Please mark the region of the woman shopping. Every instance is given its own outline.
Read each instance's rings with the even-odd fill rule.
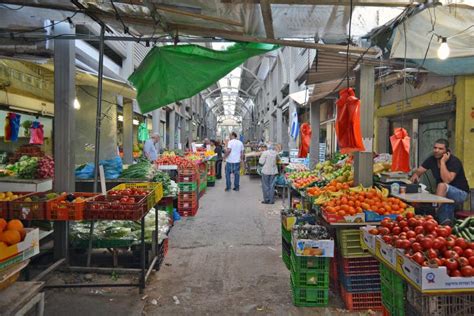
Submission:
[[[263,166],[261,170],[262,176],[262,183],[263,199],[262,204],[274,204],[275,186],[275,178],[278,173],[278,168],[277,164],[278,158],[278,153],[274,149],[274,145],[269,145],[267,150],[262,153],[259,159],[259,163]]]

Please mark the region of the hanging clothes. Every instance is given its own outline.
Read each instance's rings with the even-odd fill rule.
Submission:
[[[392,165],[391,170],[394,171],[410,172],[410,138],[407,131],[403,128],[395,128],[394,133],[390,138],[392,149],[393,154],[392,155]]]
[[[7,142],[11,142],[11,136],[10,119],[9,114],[8,112],[5,118],[4,135],[4,141]]]
[[[11,141],[13,142],[18,140],[19,133],[20,127],[20,123],[21,115],[19,114],[9,112],[6,117],[5,122],[5,142],[9,142]]]
[[[312,132],[310,124],[306,123],[302,123],[300,131],[301,135],[301,141],[300,143],[298,157],[301,158],[306,158],[309,152]]]
[[[144,142],[149,139],[149,133],[147,127],[148,126],[144,123],[141,123],[138,128],[138,141],[140,142]]]
[[[44,131],[43,127],[44,127],[40,122],[36,121],[34,122],[33,122],[31,127],[30,130],[30,144],[42,145],[44,142]]]
[[[360,125],[360,100],[355,95],[355,91],[351,88],[340,90],[339,94],[339,98],[336,102],[337,110],[337,115],[335,127],[339,146],[341,149],[341,153],[350,153],[356,151],[362,151],[365,149],[363,144]]]
[[[296,111],[291,114],[291,120],[290,137],[295,140],[298,138],[299,128],[298,115]]]

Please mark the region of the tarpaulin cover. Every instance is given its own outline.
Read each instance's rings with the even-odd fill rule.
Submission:
[[[360,125],[360,100],[355,95],[353,88],[341,89],[339,95],[340,98],[336,101],[337,111],[337,116],[335,125],[337,138],[341,153],[348,153],[356,151],[363,151],[364,149]]]
[[[410,158],[409,154],[410,150],[410,138],[407,132],[404,128],[395,128],[394,133],[390,138],[392,149],[393,154],[392,157],[392,165],[391,170],[395,171],[410,172]]]
[[[306,158],[309,152],[311,137],[312,132],[310,124],[304,122],[301,126],[301,141],[300,143],[298,157],[301,158]]]
[[[278,45],[254,43],[236,43],[225,50],[218,51],[195,45],[173,45],[161,47],[154,47],[146,57],[138,68],[129,78],[132,83],[137,90],[137,100],[142,113],[146,113],[171,103],[191,97],[210,86],[223,77],[250,57],[262,54],[278,48]]]

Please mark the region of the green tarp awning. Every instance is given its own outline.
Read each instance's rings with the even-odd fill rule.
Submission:
[[[280,46],[270,44],[250,43],[237,43],[220,52],[196,45],[173,45],[161,47],[154,47],[145,58],[141,64],[129,78],[129,80],[137,90],[137,100],[142,113],[146,113],[171,103],[191,97],[210,86],[244,62],[248,58],[268,52]]]

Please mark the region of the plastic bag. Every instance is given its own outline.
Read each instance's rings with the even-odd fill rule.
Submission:
[[[340,90],[339,94],[340,98],[336,101],[337,111],[337,115],[335,127],[339,146],[341,153],[350,153],[356,151],[362,151],[365,149],[362,141],[362,137],[360,125],[360,100],[355,95],[355,91],[351,88]]]
[[[30,144],[42,145],[44,141],[44,134],[43,125],[39,123],[41,122],[34,121],[30,130]]]
[[[409,156],[410,148],[410,138],[407,132],[404,128],[395,128],[394,133],[390,138],[392,149],[393,154],[392,155],[392,165],[391,170],[395,171],[410,172],[410,154]]]
[[[123,168],[122,161],[120,157],[116,157],[116,158],[108,160],[102,160],[98,163],[104,167],[104,174],[106,179],[115,179],[119,178],[122,172]],[[88,163],[76,169],[75,175],[77,179],[92,179],[94,176],[94,163]]]
[[[299,150],[298,157],[301,158],[306,158],[308,154],[310,146],[312,132],[310,124],[306,123],[302,123],[304,124],[301,124],[300,133],[301,133]]]

